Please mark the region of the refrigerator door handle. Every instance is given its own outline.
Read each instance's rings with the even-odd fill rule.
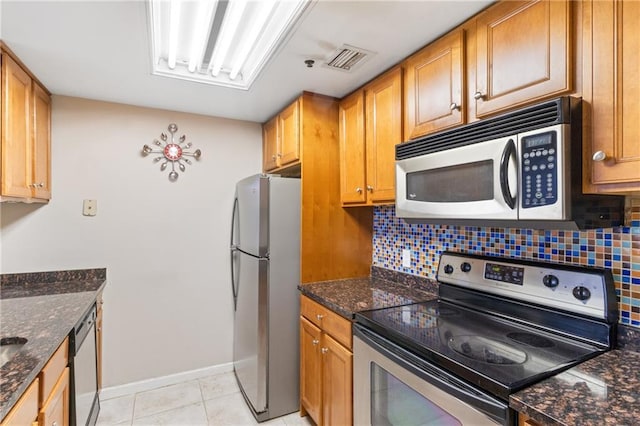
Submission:
[[[238,200],[237,196],[234,200],[232,215],[230,243],[230,255],[231,277],[232,292],[233,296],[234,310],[235,312],[237,308],[237,304],[238,290],[236,284],[235,268],[234,255],[240,249],[234,243],[234,239],[235,223],[237,215],[236,215],[238,208]]]

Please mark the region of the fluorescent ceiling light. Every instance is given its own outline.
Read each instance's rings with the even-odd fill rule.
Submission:
[[[151,33],[153,69],[154,74],[247,90],[270,58],[285,40],[309,4],[311,0],[149,0],[149,24]]]

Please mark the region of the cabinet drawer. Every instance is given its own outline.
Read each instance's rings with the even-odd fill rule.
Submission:
[[[350,350],[352,347],[352,336],[351,321],[344,318],[327,308],[312,300],[305,296],[301,296],[301,314],[314,324]]]
[[[30,425],[37,421],[38,414],[38,398],[39,380],[37,377],[27,389],[1,423],[2,426],[19,426]]]
[[[39,375],[41,385],[40,388],[40,400],[41,404],[47,400],[52,390],[67,366],[68,364],[68,336],[52,356]]]

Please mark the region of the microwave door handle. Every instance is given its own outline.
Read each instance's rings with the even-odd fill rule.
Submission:
[[[516,148],[513,140],[510,138],[505,147],[501,157],[500,168],[500,183],[503,197],[507,205],[513,210],[516,205],[516,197],[511,195],[511,190],[509,186],[509,161],[511,157],[515,157],[516,153]]]

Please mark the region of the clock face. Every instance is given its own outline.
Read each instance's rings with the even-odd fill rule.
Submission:
[[[179,160],[182,156],[182,149],[179,145],[175,144],[171,143],[173,144],[167,144],[164,148],[163,152],[165,157],[166,158],[171,161],[175,161]]]

